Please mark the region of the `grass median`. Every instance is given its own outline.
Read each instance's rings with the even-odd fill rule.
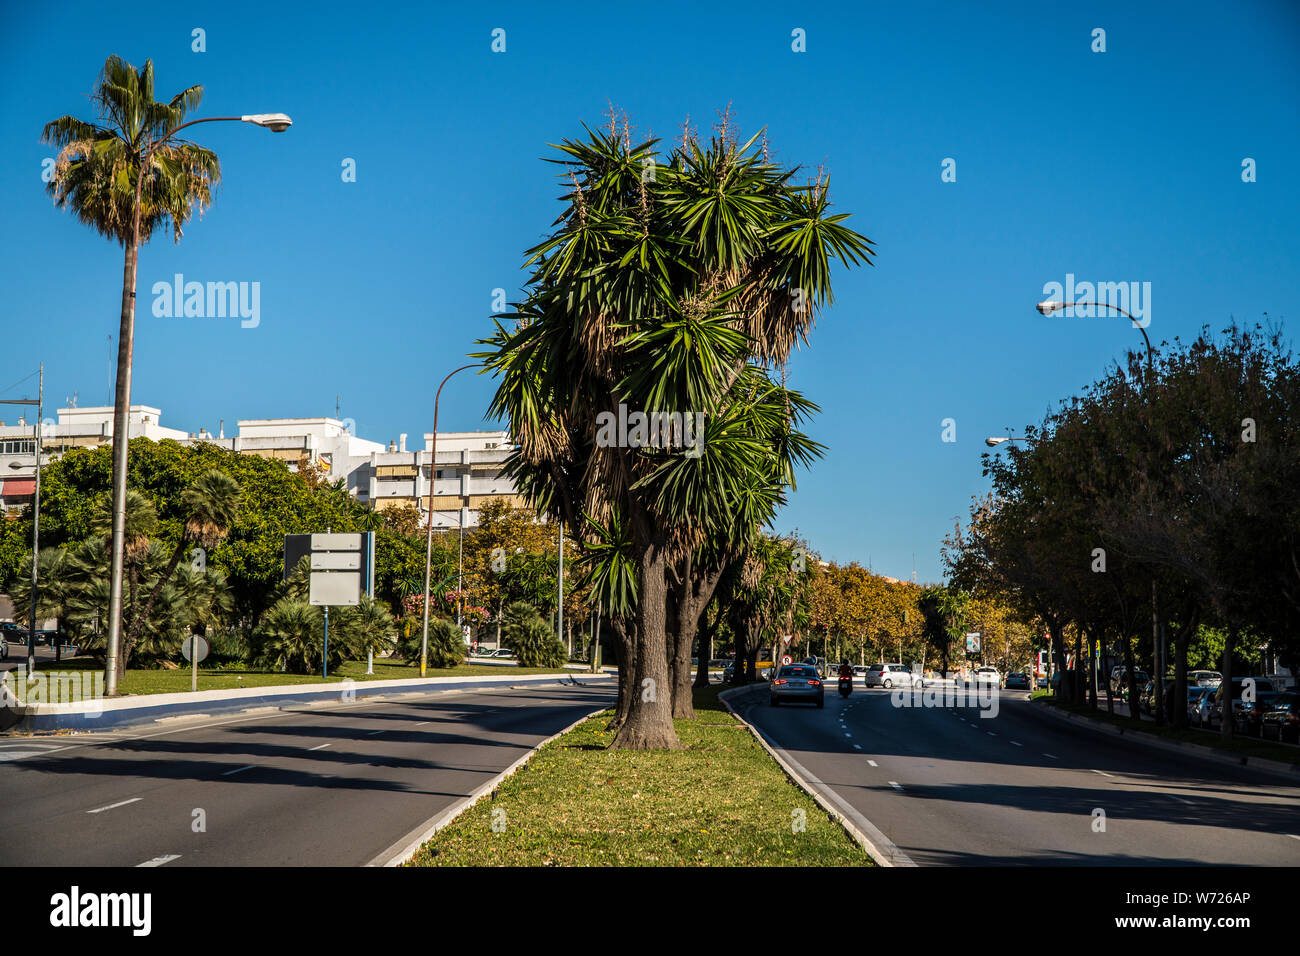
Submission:
[[[412,866],[872,866],[864,850],[804,792],[794,785],[743,724],[727,712],[717,697],[721,684],[695,691],[696,719],[675,722],[684,749],[673,751],[608,750],[612,735],[604,731],[610,712],[588,720],[544,747],[489,798],[484,798],[433,837],[412,859]]]
[[[304,675],[262,670],[221,667],[208,668],[200,664],[198,671],[198,691],[341,682],[347,678],[357,682],[366,681],[419,678],[419,665],[376,660],[373,674],[367,675],[365,661],[347,661],[323,679],[319,673]],[[141,695],[191,692],[191,668],[186,666],[176,670],[160,669],[128,669],[118,686],[120,695]],[[427,668],[427,677],[501,676],[510,677],[526,674],[574,673],[563,669],[518,667],[514,665],[483,665],[467,664],[452,668]],[[78,657],[58,661],[42,661],[37,667],[38,672],[54,671],[59,672],[103,671],[103,664],[89,657]],[[10,676],[19,698],[22,697],[20,670]]]

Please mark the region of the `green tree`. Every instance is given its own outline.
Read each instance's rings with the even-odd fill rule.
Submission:
[[[612,746],[637,749],[680,746],[672,724],[668,637],[668,565],[702,528],[716,524],[730,501],[745,502],[755,471],[766,471],[768,454],[750,416],[731,421],[726,404],[743,388],[774,388],[761,364],[782,362],[830,299],[830,264],[869,261],[870,242],[843,225],[844,215],[830,215],[827,182],[793,185],[794,170],[772,164],[754,139],[739,145],[726,120],[707,145],[689,136],[658,163],[654,139],[635,145],[614,130],[560,145],[562,176],[571,187],[555,232],[527,254],[532,273],[527,298],[486,343],[490,350],[477,356],[502,377],[491,411],[507,418],[520,446],[507,468],[531,503],[584,542],[614,521],[626,529],[638,585],[629,648],[635,683],[661,692],[634,695]],[[704,419],[703,437],[680,432],[642,443],[609,440],[621,409]],[[798,459],[798,442],[789,441],[790,458]]]

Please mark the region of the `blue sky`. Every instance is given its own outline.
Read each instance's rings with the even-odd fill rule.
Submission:
[[[78,391],[81,405],[107,404],[121,289],[121,250],[52,208],[42,189],[42,124],[67,112],[91,118],[87,96],[107,54],[155,62],[159,98],[198,82],[207,88],[200,116],[284,110],[295,125],[281,136],[240,123],[199,127],[199,139],[220,154],[224,181],[213,206],[176,245],[160,236],[142,251],[133,400],[164,408],[163,424],[192,431],[243,418],[333,415],[336,395],[361,436],[381,441],[430,429],[435,385],[490,327],[492,289],[519,290],[521,256],[558,212],[547,146],[601,120],[608,100],[628,111],[637,130],[673,138],[685,117],[705,132],[729,101],[743,133],[766,126],[776,158],[829,171],[836,207],[878,245],[877,265],[837,275],[837,301],[790,364],[791,382],[825,409],[811,430],[831,451],[800,483],[777,527],[800,530],[828,558],[860,561],[898,577],[939,578],[938,542],[987,484],[980,474],[983,437],[1040,420],[1052,404],[1088,384],[1141,339],[1121,318],[1041,318],[1033,307],[1049,281],[1151,282],[1151,336],[1157,341],[1265,313],[1293,324],[1299,292],[1300,5],[1262,0],[1235,4],[983,4],[567,4],[559,14],[536,4],[409,5],[305,4],[62,4],[56,20],[41,6],[6,4],[0,21],[0,195],[7,313],[0,326],[1,390],[44,361],[52,404]],[[261,282],[261,324],[243,329],[238,319],[154,318],[150,288],[178,272],[189,280]],[[480,428],[493,385],[466,372],[445,390],[441,418],[447,429]],[[491,53],[492,29],[506,30],[506,53]],[[193,28],[206,30],[206,52],[191,51]],[[1257,182],[1241,181],[1244,158],[1256,160]],[[342,182],[343,159],[356,160],[357,182]],[[940,181],[944,159],[956,160],[956,182]],[[956,442],[941,441],[943,419],[956,420]],[[805,30],[806,53],[791,51],[793,29]],[[1092,52],[1094,28],[1105,29],[1106,52]]]

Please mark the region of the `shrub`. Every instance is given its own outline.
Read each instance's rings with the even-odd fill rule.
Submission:
[[[436,618],[429,621],[428,666],[435,668],[451,668],[465,662],[467,654],[462,630],[450,618]],[[410,634],[399,637],[399,651],[406,660],[418,664],[420,660],[422,640],[422,623],[412,628]]]
[[[520,667],[562,667],[567,661],[567,651],[562,641],[554,635],[546,621],[530,607],[523,605],[532,615],[509,614],[512,609],[518,609],[522,602],[517,602],[508,608],[503,629],[503,641],[516,654]]]

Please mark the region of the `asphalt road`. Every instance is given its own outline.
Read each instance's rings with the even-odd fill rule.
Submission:
[[[828,690],[824,709],[789,705],[771,709],[764,696],[743,711],[772,741],[833,792],[837,802],[864,818],[916,865],[1193,865],[1300,865],[1300,787],[1241,769],[1213,765],[1107,737],[1032,713],[1024,691],[1000,693],[997,716],[981,717],[975,708],[894,707],[889,691],[857,688],[847,700]]]
[[[138,866],[317,865],[363,866],[418,835],[428,820],[499,773],[543,739],[613,700],[616,685],[606,680],[583,688],[553,684],[470,692],[448,692],[416,698],[268,712],[218,719],[190,719],[171,728],[86,736],[0,737],[0,865]]]

